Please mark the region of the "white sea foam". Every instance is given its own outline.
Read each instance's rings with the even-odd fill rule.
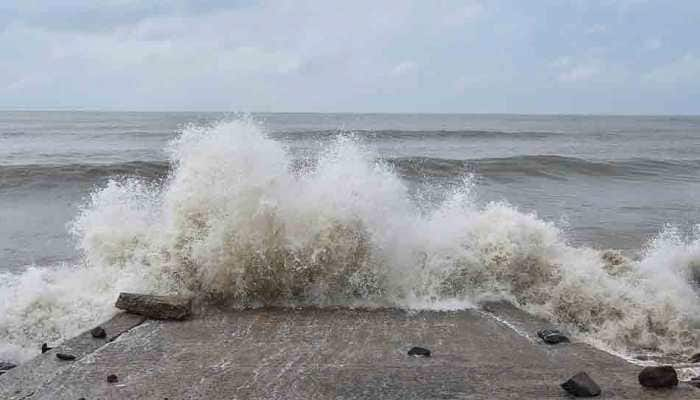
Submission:
[[[83,256],[81,265],[31,268],[21,275],[3,275],[0,291],[0,357],[21,360],[35,353],[41,342],[65,338],[109,316],[118,291],[188,292],[207,299],[235,306],[269,304],[371,304],[414,308],[451,309],[471,307],[484,299],[505,299],[524,309],[614,349],[649,348],[667,352],[686,352],[695,344],[700,305],[697,288],[691,283],[700,273],[700,240],[697,236],[686,237],[669,227],[645,248],[639,261],[567,244],[562,232],[554,225],[504,203],[475,204],[470,178],[431,211],[411,200],[405,184],[358,141],[343,136],[323,152],[313,168],[295,169],[283,145],[267,138],[259,124],[243,119],[206,128],[189,128],[169,147],[174,169],[167,182],[156,188],[135,180],[113,181],[93,194],[91,201],[76,218],[73,228]]]

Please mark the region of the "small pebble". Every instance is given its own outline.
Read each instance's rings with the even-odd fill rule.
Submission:
[[[425,348],[419,347],[412,347],[408,352],[409,357],[410,356],[423,357],[431,357],[431,351]]]
[[[106,335],[106,331],[100,326],[97,327],[91,330],[91,334],[93,338],[104,338],[108,335]]]
[[[71,361],[76,359],[77,358],[73,355],[61,353],[57,353],[56,356],[58,359],[66,361]]]
[[[111,374],[107,376],[107,382],[111,383],[115,383],[118,382],[118,378],[117,375],[113,374]]]

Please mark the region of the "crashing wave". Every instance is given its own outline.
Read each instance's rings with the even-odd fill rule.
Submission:
[[[645,249],[639,261],[629,260],[618,254],[569,245],[558,227],[504,203],[475,204],[470,180],[430,211],[411,200],[406,186],[390,165],[377,160],[359,141],[340,136],[312,165],[298,169],[282,144],[267,137],[259,125],[246,119],[204,128],[189,127],[170,147],[172,173],[162,186],[133,179],[113,181],[95,192],[72,226],[84,258],[80,265],[48,269],[34,268],[9,280],[0,293],[0,335],[7,344],[0,351],[26,347],[48,337],[63,338],[110,315],[116,294],[122,290],[190,293],[203,299],[236,306],[283,305],[372,305],[408,308],[441,308],[447,302],[469,307],[484,300],[504,299],[527,311],[564,325],[579,335],[618,350],[651,349],[674,353],[688,352],[697,341],[700,299],[693,283],[700,270],[700,240],[696,237],[684,238],[670,227]]]

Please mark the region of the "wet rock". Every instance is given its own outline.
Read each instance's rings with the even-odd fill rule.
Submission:
[[[0,362],[0,375],[2,375],[8,371],[16,367],[16,365],[12,363],[6,362]]]
[[[560,331],[555,329],[544,329],[537,332],[537,334],[545,343],[550,344],[556,344],[570,341],[569,338]]]
[[[126,293],[121,292],[115,305],[118,308],[131,313],[142,315],[149,318],[165,320],[169,319],[180,320],[187,318],[191,312],[191,299],[186,297],[178,296],[160,296]]]
[[[428,349],[420,347],[412,347],[408,352],[409,357],[410,356],[421,357],[431,357],[431,351]]]
[[[113,374],[111,374],[107,376],[107,382],[111,383],[115,383],[118,382],[118,378],[117,375]]]
[[[76,359],[76,357],[74,355],[62,353],[56,353],[56,357],[61,360],[66,361],[71,361]]]
[[[640,372],[638,378],[640,385],[651,388],[664,388],[676,386],[678,383],[678,379],[677,374],[674,368],[670,366],[659,366],[657,367],[646,367]]]
[[[43,343],[41,349],[42,354],[47,352],[53,349],[52,347],[49,347],[47,343]]]
[[[583,372],[579,372],[567,381],[561,384],[562,388],[572,395],[578,397],[594,397],[601,394],[601,390],[598,384],[589,377],[587,373]]]
[[[93,338],[106,338],[107,335],[105,330],[100,326],[98,326],[91,330],[91,334]]]
[[[694,363],[700,363],[700,353],[696,353],[689,358],[689,362]]]

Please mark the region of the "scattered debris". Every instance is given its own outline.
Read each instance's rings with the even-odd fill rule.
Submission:
[[[678,379],[677,374],[674,368],[670,366],[659,366],[653,367],[646,367],[640,372],[638,377],[640,385],[651,388],[664,388],[676,386],[678,383]]]
[[[41,349],[42,354],[47,352],[53,349],[52,347],[49,347],[47,343],[43,343]]]
[[[419,347],[412,347],[408,352],[409,357],[410,356],[421,357],[431,357],[431,351],[425,348]]]
[[[107,382],[111,383],[115,383],[118,382],[118,378],[117,375],[113,374],[111,374],[107,376]]]
[[[120,309],[133,313],[156,319],[168,319],[181,320],[187,318],[191,312],[191,299],[186,297],[178,296],[160,296],[139,294],[127,293],[120,293],[115,306]]]
[[[101,326],[97,326],[99,327],[96,327],[91,330],[91,334],[93,338],[106,338],[107,335],[105,330]]]
[[[76,359],[76,357],[74,355],[62,353],[56,353],[56,357],[61,360],[66,361],[71,361]]]
[[[601,394],[601,390],[598,384],[585,372],[579,372],[567,381],[561,384],[561,387],[569,393],[577,397],[594,397]]]

